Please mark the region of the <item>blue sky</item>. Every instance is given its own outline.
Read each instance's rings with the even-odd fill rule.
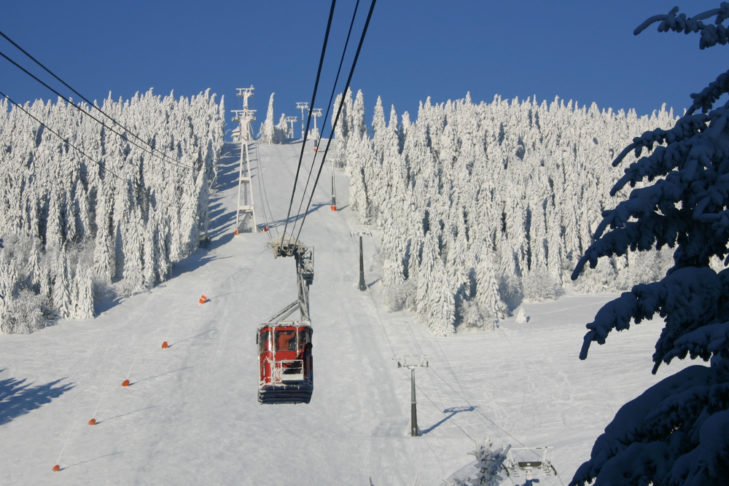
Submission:
[[[601,108],[634,108],[642,115],[666,103],[681,112],[690,102],[689,96],[726,69],[727,48],[698,49],[698,37],[672,33],[659,34],[654,27],[637,37],[631,31],[648,16],[667,12],[674,4],[690,15],[715,7],[719,1],[695,0],[652,1],[619,0],[609,1],[465,0],[379,0],[352,84],[364,92],[368,117],[379,94],[387,108],[393,103],[399,113],[407,109],[414,118],[419,101],[430,95],[434,102],[462,98],[468,90],[475,101],[490,101],[496,93],[506,98],[572,99],[581,104],[597,103]],[[100,100],[109,93],[126,98],[153,87],[158,94],[192,95],[207,88],[225,97],[227,111],[241,106],[235,88],[255,84],[256,90],[251,106],[258,110],[258,122],[263,121],[270,92],[275,92],[276,114],[298,115],[295,102],[310,100],[330,4],[330,0],[184,1],[127,0],[123,1],[6,1],[0,21],[0,29],[87,97]],[[334,25],[316,106],[326,106],[355,0],[338,0],[335,12]],[[0,58],[0,90],[19,101],[56,96]],[[21,61],[22,55],[0,38],[0,51]],[[361,0],[359,21],[355,30],[357,39],[370,0]]]

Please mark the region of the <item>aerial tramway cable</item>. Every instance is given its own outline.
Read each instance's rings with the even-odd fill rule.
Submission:
[[[22,66],[17,62],[1,51],[0,52],[0,57],[2,57],[29,76],[62,99],[67,99],[64,95],[52,87]],[[146,148],[127,138],[128,142],[146,153],[158,158],[163,162],[190,169],[193,168],[191,165],[185,164],[170,158],[161,153],[157,154],[153,148]],[[107,125],[101,120],[71,101],[68,101],[69,104],[83,114],[91,118],[98,123],[108,128],[113,133],[120,137],[124,137],[125,134],[119,132]],[[124,127],[121,124],[102,111],[102,113],[113,121],[117,125]],[[130,131],[126,130],[128,134],[139,139],[139,137],[135,135]],[[90,104],[91,107],[98,109],[95,105]]]
[[[454,376],[458,390],[453,385],[450,381],[442,377],[439,373],[435,373],[436,377],[455,393],[461,395],[472,409],[484,420],[498,429],[514,441],[523,446],[526,445],[486,415],[477,407],[470,404],[466,397],[465,390],[452,369],[445,353],[438,344],[439,351],[445,359]],[[296,236],[297,241],[300,235],[312,202],[313,196],[321,174],[331,142],[332,136],[330,136],[327,142],[308,201],[305,212],[301,213],[302,205],[316,160],[315,156],[308,174],[306,184],[302,193],[302,197],[298,210],[302,217]],[[376,2],[376,0],[372,0],[368,14],[343,93],[348,91],[361,50]],[[325,126],[345,55],[347,47],[359,4],[359,0],[357,1],[332,91],[322,126]],[[311,116],[311,110],[308,116],[300,155],[284,231],[285,235],[290,215],[298,179]],[[327,33],[325,39],[314,89],[311,106],[313,107],[321,71],[322,63],[325,51],[333,13],[334,5],[333,1],[327,28]],[[390,348],[394,355],[394,349],[386,329],[380,318],[374,297],[368,292],[370,298],[374,304],[377,320],[382,328],[384,336]],[[333,135],[341,114],[343,103],[340,103],[330,132]],[[476,445],[476,439],[472,436],[460,425],[454,420],[453,424],[469,439]],[[442,408],[421,388],[420,393],[436,408]],[[417,341],[412,330],[408,324],[411,335],[422,354],[422,349]],[[292,226],[292,235],[296,229],[295,222]],[[560,476],[555,469],[555,474],[562,483]]]
[[[368,28],[376,2],[376,0],[372,0],[359,42],[347,80],[344,90],[345,94],[349,88],[353,75],[361,50]],[[308,202],[306,209],[303,214],[297,235],[297,239],[300,234],[306,219],[313,197],[315,189],[318,183],[331,142],[332,138],[330,137],[327,142],[326,147],[319,166],[317,174]],[[333,133],[339,120],[344,102],[339,104],[332,128]]]
[[[293,205],[311,118],[311,111],[309,111],[284,228],[280,243],[272,244],[275,256],[293,256],[296,262],[298,296],[297,300],[280,311],[259,327],[256,336],[256,341],[259,347],[259,366],[258,401],[263,404],[280,403],[309,403],[313,390],[313,372],[311,350],[311,341],[312,329],[310,324],[308,290],[313,281],[313,250],[298,242],[285,240],[286,232]],[[314,105],[329,37],[336,1],[332,0],[315,83],[310,106]],[[300,320],[289,323],[281,321],[298,308],[301,316]]]
[[[257,144],[253,144],[253,150],[255,153],[255,158],[258,164],[258,177],[257,177],[259,189],[263,202],[262,208],[263,210],[263,215],[268,224],[268,229],[267,233],[270,241],[273,239],[272,234],[273,228],[269,226],[273,218],[273,213],[270,206],[266,190],[266,184],[264,178],[263,166],[260,161]]]
[[[286,232],[291,214],[302,163],[311,117],[311,110],[307,120],[283,233],[280,242],[273,245],[275,256],[292,256],[296,259],[298,290],[298,300],[286,307],[272,318],[258,329],[257,340],[259,344],[259,361],[260,371],[258,399],[260,403],[304,402],[309,403],[313,389],[313,378],[311,365],[307,366],[311,359],[311,328],[309,314],[308,289],[313,280],[313,250],[300,243],[298,238],[305,220],[305,213],[297,237],[286,240]],[[272,332],[279,333],[303,333],[309,337],[302,341],[296,336],[293,350],[296,354],[287,354],[279,346],[277,333],[275,344],[271,340]],[[332,3],[310,106],[314,106],[331,27],[333,14],[336,1],[332,0]],[[347,89],[350,83],[375,4],[373,0],[367,18],[347,81]],[[298,307],[302,321],[283,325],[280,320],[291,314]],[[326,155],[325,153],[311,191],[313,197]],[[341,114],[343,103],[340,104],[332,131],[336,126],[336,122]],[[309,172],[308,184],[315,162]],[[346,56],[346,45],[342,57]],[[302,200],[307,192],[304,188]],[[278,352],[284,353],[279,359]],[[292,224],[292,237],[295,229]],[[312,203],[310,196],[308,206]],[[306,343],[305,349],[300,347]],[[356,8],[352,23],[356,15]]]
[[[96,164],[101,168],[103,172],[107,173],[121,180],[126,180],[108,169],[97,160],[88,155],[82,150],[73,144],[69,142],[69,140],[56,131],[47,126],[44,122],[39,119],[11,98],[0,90],[0,96],[4,97],[18,109],[23,112],[32,119],[40,124],[44,128],[56,136],[87,159]]]
[[[144,140],[93,103],[86,97],[71,86],[23,48],[3,32],[0,30],[0,35],[4,38],[20,51],[33,61],[62,84],[88,104],[94,109],[95,109],[134,138],[146,145],[154,152],[159,153],[159,157],[166,158],[166,155],[153,147],[150,143]]]
[[[304,151],[306,144],[311,117],[311,110],[309,110],[302,142],[302,146],[299,158],[291,196],[289,206],[286,217],[283,233],[281,239],[283,244],[293,204]],[[336,0],[332,0],[323,44],[316,78],[312,95],[310,107],[313,107],[315,102],[323,64],[332,23]]]
[[[347,50],[352,31],[358,10],[360,0],[357,0],[355,5],[347,35],[340,59],[337,71],[328,102],[327,107],[322,123],[322,130],[325,126],[329,116],[336,89]],[[320,145],[322,137],[319,137],[312,162],[308,174],[307,179],[301,198],[298,209],[298,214],[301,214],[303,204],[316,161],[318,154],[318,149]],[[330,139],[333,135],[333,127],[330,136]],[[292,228],[292,234],[296,230]]]

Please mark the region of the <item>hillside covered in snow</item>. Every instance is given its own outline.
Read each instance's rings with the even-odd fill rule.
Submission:
[[[283,228],[286,204],[301,144],[260,146],[251,151],[253,176],[266,182],[266,191],[254,191],[259,220],[271,231],[234,236],[239,147],[226,145],[209,203],[211,244],[175,264],[167,282],[106,303],[96,319],[66,320],[28,335],[0,335],[0,483],[7,484],[313,484],[434,485],[473,474],[473,451],[487,439],[531,460],[540,458],[544,446],[558,475],[543,477],[541,484],[565,484],[589,453],[593,441],[622,404],[665,375],[651,376],[650,352],[661,323],[648,323],[596,350],[587,362],[577,360],[585,324],[611,295],[564,295],[553,301],[523,304],[524,319],[506,318],[492,332],[464,332],[445,337],[433,335],[415,313],[388,310],[379,259],[381,230],[362,226],[347,199],[349,177],[338,169],[334,174],[340,210],[330,211],[328,190],[318,189],[301,240],[316,249],[315,278],[310,293],[313,336],[314,392],[309,405],[260,405],[256,400],[258,367],[255,333],[258,326],[297,295],[293,259],[274,258],[269,243]],[[410,437],[410,373],[397,360],[429,364],[416,370],[419,437]],[[371,232],[364,240],[367,292],[358,290],[358,232]],[[524,484],[524,475],[505,480],[504,484]],[[201,293],[210,300],[199,304]]]

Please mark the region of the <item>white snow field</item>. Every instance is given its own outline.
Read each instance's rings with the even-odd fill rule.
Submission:
[[[469,454],[485,438],[516,448],[550,446],[550,458],[560,476],[549,481],[566,484],[618,407],[679,366],[663,367],[657,376],[650,375],[651,356],[662,322],[645,323],[609,338],[607,346],[594,346],[587,362],[577,358],[586,324],[610,295],[568,295],[552,302],[524,304],[528,322],[506,319],[496,331],[464,332],[446,338],[431,336],[410,312],[387,312],[378,275],[376,232],[364,239],[367,292],[358,290],[358,240],[352,235],[361,229],[346,205],[347,177],[336,172],[339,212],[330,211],[328,190],[331,173],[325,169],[300,239],[315,249],[315,277],[310,292],[315,382],[311,404],[262,405],[257,402],[256,327],[296,297],[294,259],[275,258],[267,245],[271,236],[281,234],[301,144],[259,146],[252,163],[258,224],[268,224],[272,231],[234,236],[239,148],[227,143],[212,204],[211,245],[175,267],[173,278],[155,288],[106,305],[94,320],[64,321],[30,335],[0,335],[0,485],[154,484],[269,485],[307,484],[328,485],[440,485],[474,460]],[[410,437],[410,371],[397,366],[396,357],[430,365],[416,370],[419,437]],[[259,182],[262,178],[273,218],[267,218]],[[307,146],[305,164],[313,153]],[[210,301],[198,303],[203,293]],[[505,484],[519,483],[507,477]]]

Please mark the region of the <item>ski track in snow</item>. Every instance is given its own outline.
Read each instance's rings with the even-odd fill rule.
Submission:
[[[476,443],[490,436],[498,445],[551,446],[551,459],[565,484],[589,453],[593,442],[623,403],[683,365],[663,366],[656,377],[650,374],[653,347],[662,323],[645,323],[610,337],[605,346],[593,346],[588,361],[577,360],[586,324],[612,295],[565,295],[556,301],[524,304],[530,320],[522,325],[508,318],[493,332],[463,332],[447,338],[431,336],[413,313],[386,311],[376,263],[377,232],[364,240],[368,292],[358,290],[358,240],[351,233],[360,227],[346,205],[347,177],[336,173],[338,212],[329,211],[328,183],[320,183],[300,239],[315,250],[315,277],[310,293],[314,346],[314,391],[310,405],[259,405],[256,398],[257,371],[255,328],[296,297],[294,260],[274,257],[266,243],[282,231],[300,144],[260,146],[251,173],[264,179],[272,215],[265,219],[258,183],[253,183],[258,223],[268,223],[272,232],[232,236],[236,209],[238,148],[227,143],[211,208],[216,208],[211,246],[175,266],[172,278],[153,289],[123,299],[92,320],[62,322],[30,335],[0,335],[0,484],[312,484],[437,485],[471,462]],[[427,359],[430,367],[416,369],[420,437],[410,437],[410,372],[397,366],[396,358]],[[211,299],[206,305],[197,303],[202,293]],[[332,174],[326,167],[320,181],[328,181]],[[308,146],[303,165],[312,163]],[[132,386],[120,386],[128,376]],[[98,425],[86,425],[93,416]]]

